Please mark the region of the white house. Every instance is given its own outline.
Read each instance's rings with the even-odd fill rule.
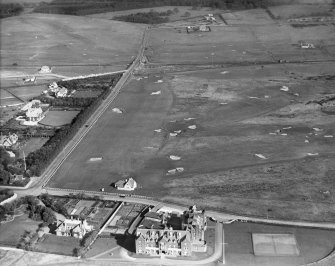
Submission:
[[[1,134],[0,141],[0,146],[7,147],[5,148],[10,147],[15,144],[18,140],[18,138],[17,134],[13,133],[14,134],[10,134],[7,136],[2,136]]]
[[[133,178],[129,178],[129,179],[120,180],[115,183],[115,187],[119,190],[131,191],[136,189],[137,187],[137,183]]]
[[[42,66],[39,71],[39,73],[50,73],[51,71],[51,67],[44,65],[46,66]]]
[[[56,82],[52,82],[49,86],[49,88],[51,92],[55,92],[58,88],[58,84]]]
[[[63,221],[59,221],[57,222],[56,235],[59,236],[69,236],[79,238],[83,238],[84,235],[89,232],[93,230],[95,228],[91,225],[88,225],[86,220],[74,219],[66,219]]]
[[[28,121],[31,122],[37,122],[41,120],[43,116],[43,111],[41,107],[35,107],[28,109],[26,112],[26,116]]]
[[[63,87],[62,88],[58,88],[60,89],[56,92],[55,91],[55,96],[58,98],[66,97],[68,92],[67,88]]]
[[[27,77],[22,80],[25,82],[35,82],[36,81],[36,77],[34,76],[30,77]]]

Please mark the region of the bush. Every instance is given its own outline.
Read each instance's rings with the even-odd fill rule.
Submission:
[[[106,89],[99,97],[95,98],[76,98],[80,100],[69,100],[72,98],[56,99],[52,99],[54,104],[61,104],[61,106],[75,106],[74,103],[86,105],[88,103],[90,103],[86,108],[81,111],[73,121],[71,125],[67,125],[60,129],[56,130],[55,135],[50,138],[41,148],[33,152],[29,153],[26,159],[26,164],[31,174],[36,176],[40,176],[45,169],[50,163],[57,155],[75,135],[79,128],[80,128],[84,125],[86,121],[97,108],[106,97],[111,93],[111,89]],[[122,75],[122,74],[115,74],[109,82],[110,87],[114,87]],[[78,87],[80,83],[77,81],[70,81],[75,90],[74,83]],[[40,101],[47,101],[47,97],[42,97]],[[84,84],[85,79],[79,81]],[[91,78],[87,80],[93,80]],[[84,99],[89,99],[87,101]],[[68,84],[64,85],[67,86]]]
[[[6,4],[0,4],[0,18],[4,18],[12,16],[19,15],[23,10],[24,9],[22,5],[18,3],[10,3]]]

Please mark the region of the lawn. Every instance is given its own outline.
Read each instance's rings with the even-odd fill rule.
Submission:
[[[72,237],[56,236],[57,235],[47,234],[41,238],[35,246],[35,251],[49,253],[53,253],[63,255],[72,256],[74,248],[75,248],[80,246],[80,239]]]
[[[104,91],[100,90],[78,90],[70,97],[82,98],[93,97],[97,97]]]
[[[23,151],[25,152],[25,155],[27,155],[31,152],[33,152],[37,150],[43,146],[48,140],[48,138],[46,138],[32,137],[25,141],[23,145],[21,145],[21,151]],[[20,157],[24,158],[23,157],[23,153],[21,152],[20,152]]]
[[[49,111],[48,111],[45,117],[39,123],[43,125],[49,126],[58,127],[68,124],[70,124],[74,118],[78,115],[79,111],[57,111],[51,110]]]
[[[0,244],[3,245],[12,246],[16,247],[16,246],[19,242],[25,231],[29,231],[33,233],[35,233],[38,228],[38,226],[41,222],[40,221],[36,221],[29,219],[27,214],[23,214],[22,216],[15,217],[15,219],[11,222],[5,223],[1,223],[0,228]]]
[[[99,254],[109,250],[120,246],[115,238],[108,238],[102,237],[104,238],[98,237],[97,239],[86,254],[85,253],[85,257],[89,258],[90,257],[95,256]],[[112,253],[114,252],[112,251],[111,251]]]

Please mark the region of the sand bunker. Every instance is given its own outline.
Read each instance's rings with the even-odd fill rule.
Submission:
[[[264,159],[268,159],[268,158],[261,154],[255,154],[255,156],[257,156],[259,158]]]
[[[124,113],[118,108],[113,108],[112,111],[116,113],[120,114]]]
[[[181,158],[181,157],[173,155],[171,155],[168,157],[172,160],[180,160]]]
[[[159,91],[152,92],[150,95],[157,95],[161,94],[161,93],[160,89]]]

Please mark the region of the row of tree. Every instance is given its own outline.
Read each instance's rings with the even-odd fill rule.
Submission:
[[[29,218],[30,218],[37,221],[43,221],[43,223],[47,224],[51,224],[55,222],[56,218],[52,210],[51,209],[40,204],[39,200],[34,196],[26,196],[15,200],[11,202],[0,206],[0,216],[2,220],[6,215],[12,215],[14,214],[14,210],[18,208],[22,205],[26,205],[27,206],[27,210],[29,213]]]
[[[17,3],[1,3],[0,6],[0,18],[4,18],[13,16],[18,15],[24,10],[24,8],[21,4]]]
[[[233,8],[240,9],[260,7],[276,2],[272,0],[98,0],[54,0],[49,3],[43,2],[33,11],[44,13],[52,13],[74,15],[83,15],[102,12],[125,10],[163,6],[181,6],[204,7],[208,7],[224,9],[227,8],[231,9]]]
[[[54,197],[51,197],[47,194],[41,194],[39,197],[39,198],[45,205],[47,207],[58,213],[59,213],[65,216],[65,217],[69,217],[69,216],[65,207],[59,202],[54,199]]]
[[[24,173],[23,160],[21,159],[17,159],[11,158],[9,154],[6,150],[5,148],[0,146],[0,185],[8,185],[10,181],[10,177],[15,174],[20,175]],[[14,152],[17,158],[19,153],[14,151]]]
[[[60,152],[61,152],[68,142],[70,140],[74,137],[77,131],[85,124],[87,120],[107,96],[111,93],[111,89],[107,89],[98,97],[92,99],[91,104],[82,110],[72,122],[72,123],[61,128],[56,130],[55,135],[50,138],[41,148],[33,152],[29,153],[26,159],[26,165],[29,170],[31,175],[40,176],[44,170],[58,154]],[[109,83],[111,87],[115,86],[122,75],[123,74],[117,74],[112,76]],[[62,101],[63,104],[70,104],[66,101]],[[46,100],[43,97],[42,101]],[[60,105],[65,107],[67,105]]]

